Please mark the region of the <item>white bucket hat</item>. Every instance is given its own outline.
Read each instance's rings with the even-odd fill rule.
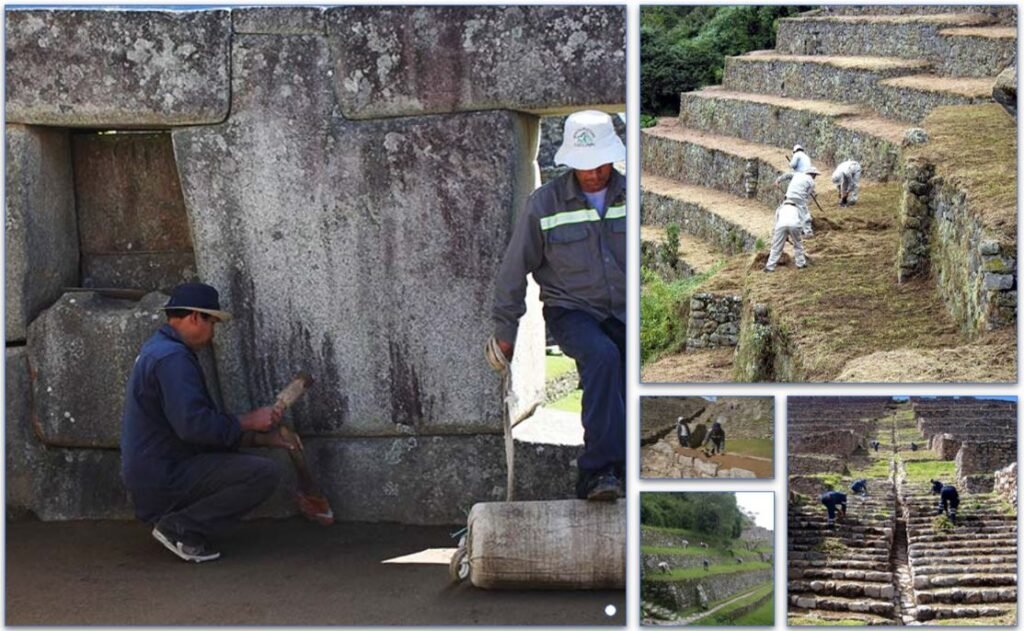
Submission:
[[[794,145],[793,150],[794,153],[798,151],[804,151],[803,147],[799,144],[795,144],[797,145]]]
[[[554,158],[556,164],[565,165],[574,169],[589,170],[607,164],[625,160],[626,156],[625,147],[615,132],[611,117],[603,112],[590,110],[573,113],[565,121],[562,143]]]

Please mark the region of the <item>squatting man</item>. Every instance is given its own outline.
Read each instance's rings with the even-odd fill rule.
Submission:
[[[176,287],[164,309],[168,320],[143,344],[128,381],[121,428],[122,477],[139,519],[153,525],[152,537],[181,559],[197,563],[220,558],[210,541],[229,532],[245,515],[262,503],[275,491],[282,473],[278,464],[270,458],[239,452],[239,447],[273,447],[292,451],[302,448],[295,435],[280,428],[281,413],[269,405],[238,415],[220,412],[211,397],[196,353],[211,344],[217,324],[231,320],[231,314],[221,308],[217,289],[202,283],[188,283]],[[322,523],[327,504],[314,506],[308,498],[298,497],[301,513]]]
[[[518,216],[497,279],[492,316],[496,330],[488,346],[488,359],[496,369],[505,370],[513,356],[520,319],[526,310],[527,275],[531,273],[538,285],[548,331],[566,355],[576,360],[582,383],[582,421],[584,429],[584,448],[579,456],[576,495],[582,499],[611,501],[624,495],[625,467],[625,372],[626,244],[625,179],[611,164],[625,159],[625,147],[616,134],[610,116],[599,111],[581,111],[566,118],[562,143],[555,156],[555,162],[572,169],[535,190]]]

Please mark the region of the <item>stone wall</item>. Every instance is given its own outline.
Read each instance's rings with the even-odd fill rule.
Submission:
[[[994,481],[994,488],[995,492],[1003,496],[1011,506],[1016,508],[1017,504],[1018,488],[1018,464],[1015,462],[995,472]]]
[[[1015,462],[1017,458],[1017,447],[1015,443],[1004,441],[963,441],[955,459],[956,465],[957,477],[979,474],[991,475],[997,470]]]
[[[825,115],[810,109],[797,109],[760,102],[709,97],[715,90],[705,90],[701,92],[682,94],[680,98],[680,124],[687,128],[743,138],[749,141],[781,147],[792,146],[796,138],[816,163],[838,164],[856,155],[864,169],[863,178],[885,182],[894,174],[900,149],[897,144],[862,130],[841,125],[845,114]],[[753,91],[744,87],[742,91]]]
[[[699,605],[697,591],[698,585],[702,586],[710,602],[722,600],[733,594],[752,588],[760,583],[771,582],[773,573],[771,569],[758,569],[760,570],[743,571],[726,574],[711,575],[704,577],[671,581],[658,581],[646,580],[641,583],[641,599],[678,611]]]
[[[949,76],[962,76],[983,77],[992,76],[1013,60],[1016,40],[983,37],[971,38],[940,35],[942,30],[961,25],[947,22],[924,22],[832,21],[827,17],[806,18],[802,16],[795,19],[780,19],[778,25],[776,51],[785,54],[892,57],[912,59],[927,59],[935,64],[936,73]]]
[[[931,214],[933,186],[931,182],[934,176],[934,165],[920,160],[910,160],[906,163],[903,173],[903,189],[898,216],[900,231],[900,242],[897,255],[897,282],[903,282],[913,277],[927,275],[929,268],[929,238],[931,226]]]
[[[708,211],[698,204],[684,201],[645,190],[641,192],[641,224],[646,225],[666,225],[676,223],[686,232],[700,237],[712,243],[726,255],[753,250],[757,241],[761,236],[752,234],[739,225],[731,223],[717,214]]]
[[[937,435],[932,438],[933,449],[938,457],[943,460],[953,460],[956,458],[961,446],[961,441],[950,434],[946,433]]]
[[[169,133],[98,134],[94,133],[77,133],[72,135],[72,154],[81,256],[81,285],[87,287],[135,289],[168,293],[179,283],[196,280],[195,261],[187,212],[182,194]]]
[[[742,307],[742,295],[720,295],[701,292],[691,295],[689,310],[689,318],[687,326],[687,349],[732,347],[737,345]]]
[[[7,342],[24,341],[28,324],[61,295],[63,287],[77,285],[79,251],[77,222],[75,212],[69,135],[66,131],[7,124],[5,131],[6,178],[5,251],[5,338]]]
[[[7,340],[24,341],[29,323],[38,331],[22,354],[39,368],[34,402],[21,392],[8,395],[10,418],[39,416],[38,427],[12,435],[8,447],[35,456],[7,467],[21,472],[18,505],[45,519],[128,515],[116,446],[119,395],[138,342],[156,326],[154,302],[112,307],[99,297],[68,296],[41,317],[61,296],[61,288],[86,282],[162,288],[194,274],[217,287],[236,320],[218,330],[212,379],[231,412],[268,403],[296,370],[310,371],[317,385],[288,415],[305,439],[311,463],[340,519],[457,524],[473,502],[504,497],[504,465],[499,378],[483,362],[494,279],[516,213],[537,183],[538,116],[589,108],[621,111],[625,98],[625,10],[620,7],[524,7],[460,7],[270,7],[207,11],[70,11],[49,9],[7,11],[8,123],[7,130]],[[571,494],[576,449],[522,443],[517,466],[517,496],[527,500]],[[513,383],[521,407],[543,395],[543,326],[533,285],[518,340]],[[67,127],[113,130],[172,128],[170,144],[140,146],[142,136],[83,137],[73,156]],[[147,171],[159,190],[145,210],[130,202]],[[86,386],[72,380],[76,370],[105,387],[90,408]],[[262,515],[293,512],[285,488]],[[124,341],[114,349],[96,347],[115,332]],[[599,83],[591,79],[595,63],[608,70]],[[80,275],[78,225],[82,225],[83,264]],[[194,268],[179,264],[194,249]]]
[[[790,453],[806,452],[830,453],[842,456],[847,456],[853,453],[860,445],[860,437],[855,431],[847,429],[838,429],[829,431],[813,432],[794,436],[791,432],[788,438]]]
[[[1016,265],[1016,244],[1011,238],[991,234],[983,228],[980,218],[972,211],[968,194],[949,181],[934,181],[932,190],[931,265],[941,293],[953,316],[967,332],[976,333],[1015,325],[1017,308]]]

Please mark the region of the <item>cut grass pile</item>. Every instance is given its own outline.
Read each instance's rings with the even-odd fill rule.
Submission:
[[[749,300],[771,304],[773,317],[795,350],[808,381],[823,381],[835,379],[851,359],[878,351],[948,347],[963,343],[957,326],[948,313],[933,281],[926,278],[897,284],[894,277],[898,237],[895,218],[899,202],[900,184],[890,183],[864,185],[862,197],[855,206],[840,209],[826,194],[819,197],[826,209],[825,217],[839,228],[822,232],[807,243],[811,264],[803,271],[781,267],[773,274],[749,275]]]
[[[865,622],[859,619],[841,618],[822,618],[813,616],[799,615],[790,615],[788,622],[790,626],[865,626]]]

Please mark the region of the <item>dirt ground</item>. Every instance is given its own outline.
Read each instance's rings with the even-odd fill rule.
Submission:
[[[522,625],[625,625],[625,591],[583,591],[567,592],[489,591],[449,583],[445,564],[382,563],[383,561],[433,548],[454,548],[449,528],[372,524],[338,524],[325,528],[298,519],[246,521],[233,538],[220,544],[221,560],[198,565],[182,562],[152,539],[145,524],[113,521],[21,522],[6,524],[5,625],[310,625]],[[605,613],[609,603],[617,610],[611,617]]]

